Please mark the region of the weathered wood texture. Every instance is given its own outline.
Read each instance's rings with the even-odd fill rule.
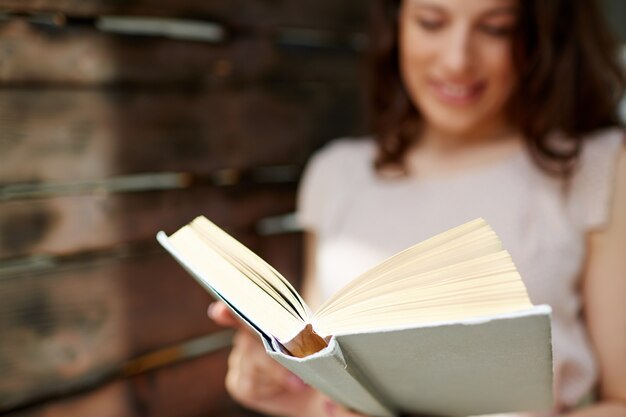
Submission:
[[[120,378],[122,366],[142,355],[170,346],[183,346],[187,341],[219,330],[205,317],[209,296],[153,243],[156,230],[171,232],[201,213],[207,215],[264,257],[295,284],[299,281],[302,243],[297,233],[260,237],[255,228],[261,218],[290,212],[294,209],[295,177],[312,151],[333,137],[363,133],[364,42],[366,6],[361,1],[263,0],[134,0],[121,2],[97,0],[0,0],[0,321],[0,411],[13,409],[12,416],[151,416],[250,415],[228,401],[223,385],[226,351]],[[101,16],[176,18],[184,25],[194,21],[217,24],[225,30],[223,39],[212,42],[169,39],[167,35],[129,36],[103,31]],[[180,184],[180,189],[116,193],[97,186],[68,192],[68,184],[83,181],[107,183],[121,176],[167,172],[181,173],[195,181]],[[290,166],[292,174],[280,184],[238,182],[238,174],[276,166]],[[45,197],[22,194],[7,198],[6,189],[25,184],[58,187]],[[236,184],[220,187],[208,180],[223,171]]]
[[[196,359],[129,378],[116,381],[91,391],[57,402],[40,404],[6,415],[12,417],[55,417],[78,416],[103,417],[161,417],[184,416],[195,417],[212,416],[251,417],[256,414],[245,411],[229,400],[222,383],[226,369],[226,350],[214,355],[201,357]]]
[[[255,223],[262,217],[286,213],[293,210],[293,187],[240,190],[223,190],[212,187],[194,187],[190,189],[161,192],[105,195],[68,196],[37,200],[19,200],[0,203],[0,260],[35,254],[64,255],[84,251],[102,250],[121,244],[153,240],[157,231],[163,230],[170,234],[198,215],[205,215],[235,234],[254,233]]]
[[[125,360],[166,344],[178,342],[216,330],[204,313],[211,297],[199,289],[172,260],[163,255],[103,264],[83,265],[67,270],[40,275],[20,276],[4,279],[0,288],[0,326],[3,336],[0,342],[0,367],[3,377],[0,381],[0,407],[31,397],[37,398],[49,393],[67,390],[107,375],[118,368]]]
[[[161,84],[199,88],[256,82],[281,81],[347,82],[354,85],[353,80],[360,75],[360,56],[351,50],[338,51],[332,47],[333,34],[316,34],[322,42],[329,36],[330,47],[309,48],[304,51],[283,44],[274,36],[267,34],[238,36],[225,43],[188,42],[150,37],[116,36],[83,26],[51,29],[29,24],[23,20],[16,19],[0,25],[0,82],[5,84],[32,83],[47,84],[56,83],[70,86],[111,86],[117,84],[146,86]],[[336,35],[337,39],[349,43],[351,37]],[[287,32],[282,42],[289,40]]]
[[[604,10],[607,21],[610,23],[615,34],[624,42],[626,41],[626,25],[624,24],[626,21],[626,4],[621,0],[601,0],[600,3]]]
[[[362,117],[356,92],[352,89],[326,89],[324,85],[298,84],[270,88],[256,87],[205,92],[168,91],[32,90],[17,89],[3,90],[0,96],[0,123],[2,127],[0,138],[0,183],[89,179],[132,173],[166,171],[208,173],[220,168],[244,168],[263,165],[288,164],[301,164],[320,141],[341,133],[354,132]]]
[[[199,18],[208,18],[226,22],[231,25],[242,26],[269,27],[282,25],[318,28],[338,31],[353,30],[362,30],[366,19],[366,9],[362,0],[327,1],[311,0],[206,0],[189,0],[185,1],[169,0],[139,0],[121,1],[97,0],[0,0],[0,9],[18,12],[56,12],[74,16],[127,15],[134,15]]]
[[[214,331],[218,328],[206,317],[206,308],[212,299],[169,257],[159,251],[159,255],[151,255],[119,260],[75,262],[51,272],[35,274],[18,274],[3,278],[0,288],[0,353],[0,410],[21,404],[30,399],[46,398],[51,395],[71,391],[107,378],[119,371],[122,364],[129,359],[167,345],[179,343]],[[299,258],[300,245],[297,235],[261,239],[250,236],[245,241],[295,282],[298,272],[292,267]],[[211,371],[202,380],[217,384]]]

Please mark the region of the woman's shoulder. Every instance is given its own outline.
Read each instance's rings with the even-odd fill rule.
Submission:
[[[597,158],[605,157],[619,153],[625,142],[624,140],[626,132],[622,127],[610,127],[590,133],[584,137],[583,147],[581,157],[581,168],[587,161],[592,162]]]
[[[623,159],[625,139],[625,131],[619,127],[613,127],[591,133],[584,138],[578,166],[572,177],[572,201],[577,208],[584,227],[588,230],[600,228],[606,223],[610,205],[614,193],[618,163],[619,159]]]
[[[312,155],[308,163],[301,179],[297,202],[298,210],[298,218],[300,225],[306,229],[317,232],[328,230],[333,221],[337,216],[343,200],[349,189],[354,188],[355,179],[362,173],[371,170],[371,162],[375,153],[375,144],[373,140],[368,138],[359,138],[351,139],[345,138],[334,140],[326,144]]]
[[[305,172],[312,173],[326,177],[334,178],[334,182],[339,178],[346,180],[350,178],[359,177],[370,174],[373,170],[373,165],[376,152],[376,144],[373,138],[367,137],[359,137],[357,138],[343,138],[332,140],[313,153],[307,165]]]
[[[342,138],[331,140],[313,154],[312,160],[337,164],[341,166],[345,166],[345,164],[366,163],[372,162],[376,151],[376,144],[373,138],[369,137],[356,137],[354,138]]]
[[[624,146],[625,131],[619,127],[612,127],[590,133],[583,138],[583,143],[578,165],[578,169],[574,173],[574,180],[581,182],[597,181],[603,179],[609,179],[614,169],[615,164]]]

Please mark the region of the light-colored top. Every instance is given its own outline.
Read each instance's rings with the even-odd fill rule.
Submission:
[[[549,304],[553,310],[553,340],[555,408],[574,406],[591,390],[597,379],[597,368],[587,334],[580,318],[581,300],[578,287],[586,253],[586,233],[602,227],[608,218],[615,162],[622,142],[622,132],[616,128],[599,132],[585,142],[579,165],[567,192],[561,182],[540,172],[522,146],[494,162],[445,177],[422,177],[415,175],[397,179],[382,179],[372,168],[377,146],[371,139],[351,140],[345,139],[332,142],[315,154],[306,169],[298,198],[298,214],[301,225],[317,235],[316,275],[324,300],[356,276],[397,252],[443,231],[479,217],[485,218],[501,238],[504,246],[510,253],[526,285],[533,304]]]

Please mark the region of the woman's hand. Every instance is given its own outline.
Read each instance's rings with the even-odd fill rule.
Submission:
[[[287,417],[307,415],[309,410],[319,409],[319,399],[316,392],[305,384],[297,377],[267,355],[259,338],[238,321],[223,302],[215,302],[209,307],[208,314],[214,321],[223,326],[235,328],[238,330],[233,341],[233,346],[228,361],[228,372],[226,378],[226,387],[231,396],[245,407],[268,414]]]
[[[367,417],[367,416],[348,410],[340,405],[337,404],[331,400],[326,399],[324,403],[324,411],[327,417]]]
[[[317,417],[325,415],[329,417],[366,417],[362,415],[348,411],[319,392],[311,388],[277,362],[268,356],[259,338],[243,325],[239,321],[223,302],[215,302],[209,308],[208,313],[209,317],[222,326],[230,327],[238,329],[233,341],[233,346],[228,361],[228,372],[226,378],[226,387],[230,395],[245,407],[267,414],[284,417]]]

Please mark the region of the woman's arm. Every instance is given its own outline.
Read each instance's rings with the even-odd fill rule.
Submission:
[[[626,150],[623,150],[619,158],[609,224],[606,229],[592,233],[589,237],[589,251],[585,276],[582,289],[586,323],[597,356],[599,368],[599,403],[572,413],[566,417],[611,417],[626,416]]]

